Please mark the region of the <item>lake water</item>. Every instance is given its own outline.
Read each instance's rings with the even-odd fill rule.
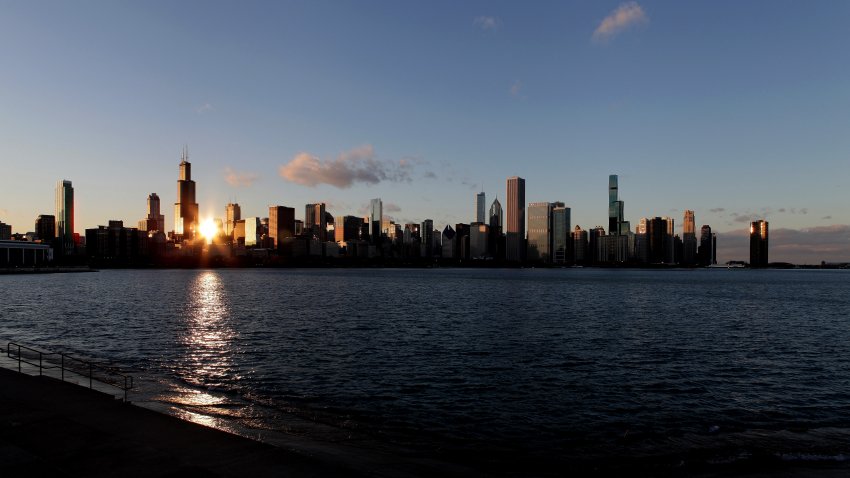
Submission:
[[[227,270],[107,271],[88,274],[1,276],[0,338],[111,362],[140,376],[135,401],[158,401],[183,418],[275,441],[273,437],[292,436],[461,465],[479,472],[534,474],[626,467],[650,472],[680,468],[699,470],[756,463],[760,466],[802,462],[841,464],[850,450],[850,273],[835,271],[537,269],[515,270],[436,269]]]

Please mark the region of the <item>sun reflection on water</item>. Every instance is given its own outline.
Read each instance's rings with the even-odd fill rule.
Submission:
[[[185,329],[180,341],[184,349],[184,356],[179,368],[180,377],[192,385],[207,387],[222,387],[232,385],[240,379],[235,366],[236,340],[238,336],[232,325],[226,291],[221,276],[216,271],[205,271],[198,274],[188,288],[187,305],[182,317],[185,322]]]

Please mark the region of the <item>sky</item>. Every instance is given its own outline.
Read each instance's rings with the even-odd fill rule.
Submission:
[[[485,190],[488,204],[497,196],[504,205],[506,177],[518,175],[526,179],[526,201],[562,201],[572,208],[572,224],[586,229],[607,224],[607,175],[617,173],[626,219],[636,225],[641,217],[671,216],[680,232],[684,209],[694,209],[698,228],[707,223],[718,233],[718,260],[748,260],[746,231],[749,220],[765,218],[771,223],[771,261],[806,262],[850,260],[850,64],[848,60],[850,2],[737,1],[409,2],[386,1],[138,2],[89,0],[70,2],[0,0],[0,219],[18,232],[32,231],[37,214],[53,214],[55,181],[67,178],[74,183],[77,233],[116,218],[132,226],[146,214],[146,196],[159,193],[168,225],[172,225],[180,152],[188,146],[202,217],[223,217],[226,202],[239,202],[244,217],[265,215],[273,203],[293,207],[301,219],[306,203],[325,202],[333,215],[364,214],[370,199],[381,197],[385,213],[402,223],[433,219],[438,226],[473,221],[475,192]]]

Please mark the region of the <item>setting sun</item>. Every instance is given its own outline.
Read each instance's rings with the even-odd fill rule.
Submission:
[[[201,235],[207,239],[207,243],[211,243],[216,235],[218,230],[218,227],[213,219],[208,218],[201,222],[199,228]]]

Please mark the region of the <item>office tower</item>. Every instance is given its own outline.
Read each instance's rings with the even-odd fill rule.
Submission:
[[[156,193],[151,193],[147,199],[147,213],[146,217],[138,222],[138,230],[150,233],[157,231],[164,232],[165,228],[165,217],[160,212],[160,199]]]
[[[572,234],[573,258],[576,263],[583,263],[587,261],[588,257],[588,235],[587,231],[582,230],[580,226],[576,225]]]
[[[347,215],[342,218],[341,223],[335,225],[335,240],[338,242],[345,242],[363,240],[364,220],[362,217]]]
[[[434,252],[434,235],[433,220],[427,219],[422,222],[420,230],[421,246],[422,256],[427,257],[431,257]]]
[[[553,204],[552,213],[552,236],[553,262],[557,264],[564,264],[572,261],[571,231],[571,209],[563,204],[557,202]]]
[[[495,198],[490,208],[489,213],[489,224],[492,232],[494,228],[500,231],[504,228],[503,215],[503,210],[501,205],[497,198]]]
[[[509,261],[520,261],[524,260],[525,247],[524,248],[525,236],[525,179],[515,176],[507,179],[507,205],[505,231],[506,231],[506,259]]]
[[[643,219],[642,224],[645,220],[646,226],[646,262],[656,264],[672,264],[674,261],[675,247],[673,229],[673,220],[668,217],[656,217],[651,219]]]
[[[307,204],[305,210],[305,216],[304,225],[305,233],[323,242],[327,241],[327,228],[326,207],[325,203],[316,203],[314,204]]]
[[[232,239],[234,236],[234,230],[238,221],[241,220],[241,206],[237,203],[228,203],[226,206],[226,212],[225,217],[226,221],[225,226],[225,233],[227,237]]]
[[[11,240],[12,229],[10,224],[6,224],[0,221],[0,240]],[[7,253],[8,255],[8,250]]]
[[[460,259],[470,259],[470,225],[463,223],[458,223],[455,227],[455,256]]]
[[[488,224],[477,222],[470,225],[470,234],[469,238],[470,250],[470,255],[472,259],[483,259],[489,256],[490,251],[489,242],[490,231]]]
[[[57,182],[55,198],[55,216],[56,236],[59,240],[59,248],[63,252],[68,252],[72,250],[74,246],[74,190],[72,186],[72,182],[67,180],[61,180]]]
[[[609,217],[608,234],[613,235],[617,235],[621,234],[621,224],[624,219],[624,203],[618,199],[618,175],[609,175],[609,193],[608,212]]]
[[[247,247],[257,246],[261,245],[262,238],[264,231],[261,217],[249,217],[244,220],[244,245]]]
[[[766,267],[768,264],[768,222],[764,220],[760,220],[751,223],[750,232],[750,267]]]
[[[381,229],[383,216],[382,209],[382,202],[380,198],[370,200],[370,228],[371,242],[376,244],[380,242],[382,230]]]
[[[528,227],[527,250],[527,260],[535,262],[539,262],[550,263],[552,259],[552,204],[548,202],[536,202],[528,204]]]
[[[698,250],[699,262],[700,266],[707,266],[716,264],[716,237],[712,232],[710,225],[704,225],[701,227],[700,242]]]
[[[35,224],[35,228],[36,238],[45,243],[53,241],[56,237],[55,222],[55,216],[51,215],[38,215]]]
[[[685,210],[683,224],[682,249],[682,264],[690,266],[695,265],[698,261],[698,249],[697,240],[695,232],[695,221],[694,212],[691,210]]]
[[[199,210],[196,200],[196,192],[195,183],[191,178],[191,163],[188,162],[188,149],[184,148],[181,157],[181,162],[179,166],[179,173],[177,197],[178,201],[174,205],[175,226],[174,233],[181,236],[183,240],[190,240],[194,238],[196,230],[198,226]]]
[[[485,193],[482,191],[476,195],[476,218],[475,222],[481,223],[485,223],[487,221],[485,217],[486,204]]]
[[[449,224],[444,229],[442,233],[442,259],[454,259],[456,256],[456,251],[455,232]]]
[[[269,206],[268,229],[269,227],[268,236],[271,239],[270,244],[272,248],[280,248],[283,240],[287,238],[294,237],[295,233],[295,215],[294,208],[279,206]]]

